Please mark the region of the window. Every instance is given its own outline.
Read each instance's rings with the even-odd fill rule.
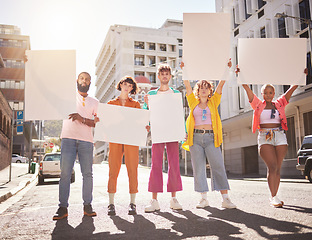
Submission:
[[[151,50],[155,50],[156,49],[155,44],[156,43],[148,43],[148,49]]]
[[[260,19],[263,15],[264,17],[264,9],[262,10],[258,13],[258,19]]]
[[[136,41],[134,43],[134,48],[137,49],[144,49],[144,42],[140,42]]]
[[[182,58],[183,56],[183,50],[181,49],[179,49],[179,57]]]
[[[156,73],[149,73],[149,81],[152,83],[156,83]]]
[[[156,57],[154,56],[148,56],[148,62],[149,66],[155,67],[156,59]]]
[[[262,0],[258,0],[258,9],[262,8],[266,3],[266,1]]]
[[[312,135],[312,120],[311,122],[312,116],[312,111],[304,113],[303,114],[304,126],[304,130],[305,136],[310,135]]]
[[[143,76],[144,76],[144,72],[135,72],[134,75],[134,77]]]
[[[166,57],[159,57],[159,62],[162,63],[166,63],[167,61]]]
[[[159,44],[159,47],[160,51],[167,51],[166,48],[166,44]]]
[[[288,38],[290,37],[286,35],[286,29],[285,18],[280,18],[276,21],[278,21],[278,28],[279,38]]]
[[[176,66],[176,60],[173,58],[169,58],[168,63],[173,70]]]
[[[311,19],[310,8],[309,4],[309,0],[302,0],[299,2],[299,6],[300,18],[309,19]],[[302,22],[301,25],[301,30],[302,30],[308,27],[308,25],[307,24]]]
[[[247,9],[247,1],[249,0],[244,0],[245,10],[245,19],[248,19],[251,15],[252,14],[248,14]]]
[[[234,27],[233,25],[234,29],[238,27],[240,25],[236,23],[235,18],[236,18],[235,15],[235,8],[233,8],[233,21]]]
[[[143,66],[144,66],[144,56],[142,55],[135,55],[134,60],[134,65]]]
[[[239,33],[239,29],[238,29],[234,31],[234,37],[238,35]]]
[[[286,159],[296,158],[297,155],[296,144],[295,128],[294,121],[294,117],[290,117],[286,119],[288,120],[287,121],[288,131],[286,131],[286,135],[288,144],[288,150],[286,155],[285,158]]]
[[[24,68],[25,66],[23,61],[19,60],[17,60],[5,59],[4,62],[5,67],[8,68]]]
[[[264,28],[263,26],[260,30],[260,37],[262,38],[266,38],[265,26]]]
[[[171,52],[175,52],[176,50],[176,46],[174,45],[169,45],[169,48]]]
[[[181,39],[177,39],[180,47],[181,46],[183,45],[183,40]]]

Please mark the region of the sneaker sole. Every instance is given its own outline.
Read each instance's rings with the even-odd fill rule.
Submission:
[[[86,216],[93,217],[98,215],[95,213],[87,214],[89,213],[84,212],[84,216]]]
[[[145,210],[145,213],[151,213],[160,211],[160,209],[156,209],[152,211],[148,210]]]
[[[271,204],[273,207],[278,208],[282,208],[284,204],[283,200],[282,202],[281,200],[281,204]]]
[[[54,222],[56,220],[60,220],[68,217],[68,213],[60,217],[53,217]]]
[[[169,207],[173,210],[184,210],[181,208],[175,208]]]

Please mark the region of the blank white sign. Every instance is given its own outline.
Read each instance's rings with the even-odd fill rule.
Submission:
[[[109,104],[99,103],[98,110],[98,116],[101,120],[96,124],[94,138],[95,141],[103,141],[122,144],[138,146],[146,146],[147,131],[146,127],[149,123],[149,112],[150,111],[136,108],[118,106]]]
[[[186,133],[185,135],[184,117],[182,97],[182,93],[173,93],[171,94],[149,95],[149,103],[150,115],[151,131],[152,143],[172,142],[177,141],[181,141],[185,139]]]
[[[229,70],[227,66],[230,56],[230,37],[231,31],[230,14],[226,13],[183,13],[183,61],[185,64],[183,71],[183,80],[200,80],[204,79],[209,80],[226,80],[227,76]]]
[[[72,113],[77,112],[76,107],[76,55],[75,50],[27,50],[26,55],[28,60],[25,64],[25,121],[30,120],[58,120],[67,119],[69,114]]]
[[[238,64],[241,72],[238,75],[238,82],[249,84],[264,84],[269,83],[279,85],[306,85],[304,70],[306,67],[307,39],[299,38],[292,38],[286,39],[282,38],[274,39],[252,39],[238,38]]]

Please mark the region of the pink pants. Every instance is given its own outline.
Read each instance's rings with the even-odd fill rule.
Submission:
[[[163,156],[164,148],[166,144],[168,163],[168,170],[167,191],[170,192],[182,191],[182,184],[180,172],[179,159],[179,146],[178,142],[168,142],[166,143],[158,143],[152,145],[152,162],[149,183],[148,192],[163,192],[163,176],[162,172]]]

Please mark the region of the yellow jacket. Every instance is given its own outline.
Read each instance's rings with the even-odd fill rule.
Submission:
[[[221,99],[221,95],[215,92],[213,96],[209,99],[208,103],[208,107],[210,110],[211,114],[212,126],[214,134],[214,141],[215,147],[219,147],[223,141],[222,134],[222,126],[220,117],[217,109],[220,103]],[[187,95],[187,99],[190,110],[190,114],[189,115],[186,122],[186,127],[188,135],[188,136],[187,140],[183,143],[182,148],[188,151],[189,151],[189,147],[193,145],[193,135],[195,124],[195,120],[193,115],[193,111],[195,108],[199,103],[199,99],[195,97],[194,93]]]

